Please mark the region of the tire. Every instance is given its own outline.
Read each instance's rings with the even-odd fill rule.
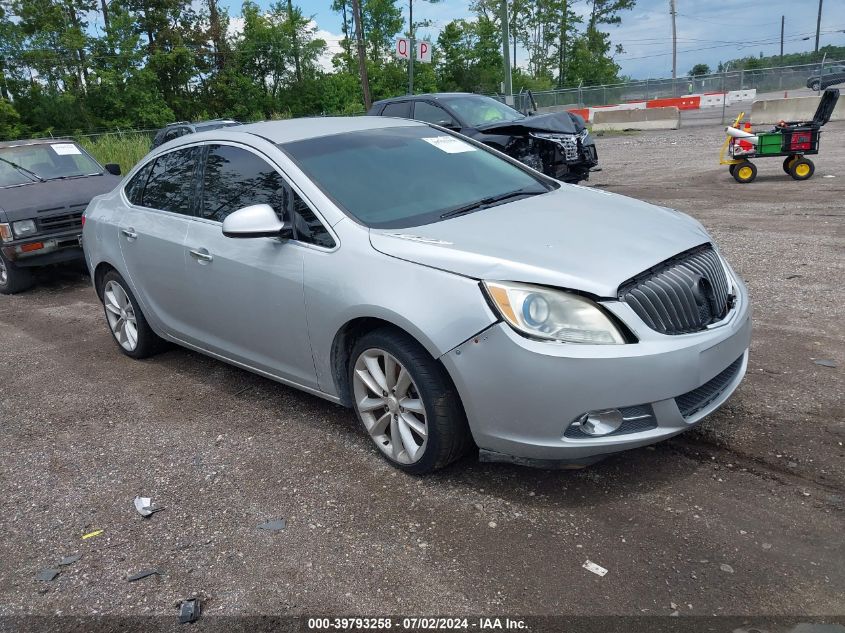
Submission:
[[[731,164],[729,167],[729,172],[731,176],[733,176],[735,170],[736,164]]]
[[[32,273],[28,268],[19,267],[9,260],[0,251],[0,294],[4,294],[9,295],[18,293],[28,289],[34,284],[34,278]]]
[[[785,173],[790,174],[790,164],[798,157],[795,155],[790,155],[784,159],[783,164],[783,169]]]
[[[116,344],[124,354],[134,359],[142,359],[150,356],[161,350],[164,341],[153,332],[145,318],[134,295],[126,282],[114,269],[104,275],[101,297],[108,327]],[[117,323],[123,322],[122,329]],[[134,324],[134,337],[132,332]]]
[[[391,465],[410,474],[421,475],[440,469],[460,458],[472,444],[464,411],[458,393],[443,367],[417,342],[407,335],[392,328],[382,328],[365,334],[354,344],[347,369],[353,408],[358,419],[383,456]]]
[[[813,176],[814,172],[814,163],[807,158],[801,157],[791,163],[788,174],[794,179],[800,181],[807,180]]]
[[[744,184],[752,182],[756,178],[757,172],[756,166],[750,161],[745,161],[734,165],[734,170],[732,175],[737,182]]]
[[[819,91],[821,89],[821,85],[819,81],[817,80],[818,81],[813,81],[810,86],[810,89],[815,91]]]

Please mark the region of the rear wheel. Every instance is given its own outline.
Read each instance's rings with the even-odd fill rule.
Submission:
[[[140,359],[150,356],[159,350],[163,341],[150,328],[133,294],[124,280],[115,270],[107,272],[103,280],[103,288],[102,297],[106,319],[113,337],[123,353],[134,359]]]
[[[24,291],[33,285],[33,277],[32,273],[29,269],[16,266],[13,262],[7,260],[5,256],[0,251],[0,294],[13,294]]]
[[[752,182],[756,178],[757,170],[755,164],[747,160],[735,165],[732,175],[736,181],[743,184]]]
[[[790,155],[784,159],[783,165],[783,169],[785,173],[789,174],[791,165],[793,161],[797,159],[797,155]]]
[[[806,180],[812,177],[814,170],[814,163],[806,158],[802,157],[790,163],[789,174],[794,180]]]
[[[386,328],[365,334],[354,346],[348,371],[356,415],[384,458],[397,468],[413,474],[425,474],[445,466],[462,456],[470,446],[470,436],[464,412],[458,395],[443,367],[418,343],[403,333]]]

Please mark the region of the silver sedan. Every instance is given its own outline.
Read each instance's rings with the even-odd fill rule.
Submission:
[[[408,120],[362,117],[266,122],[186,136],[159,147],[139,163],[113,192],[93,199],[85,214],[84,249],[109,328],[123,354],[142,359],[170,341],[352,408],[381,454],[398,468],[417,474],[443,467],[476,446],[483,460],[543,465],[585,465],[611,453],[656,442],[689,429],[722,404],[738,386],[746,370],[751,324],[747,290],[699,223],[687,215],[621,196],[557,182],[487,147],[445,129]]]

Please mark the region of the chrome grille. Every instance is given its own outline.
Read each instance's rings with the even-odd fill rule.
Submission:
[[[622,284],[619,290],[619,300],[626,302],[650,328],[664,334],[675,335],[699,331],[725,317],[734,300],[723,266],[711,245],[707,244],[689,250],[669,259]]]
[[[728,384],[733,381],[742,366],[743,357],[742,355],[724,370],[705,384],[693,390],[675,398],[676,403],[683,417],[688,418],[706,407],[718,398],[724,391]]]

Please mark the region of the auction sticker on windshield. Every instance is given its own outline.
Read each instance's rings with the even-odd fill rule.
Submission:
[[[429,143],[447,153],[459,153],[472,151],[476,151],[476,148],[469,144],[461,140],[451,136],[443,135],[445,136],[429,137],[424,137],[423,140]]]
[[[63,144],[51,144],[52,149],[59,155],[77,155],[82,154],[78,147],[73,144],[69,143]]]

